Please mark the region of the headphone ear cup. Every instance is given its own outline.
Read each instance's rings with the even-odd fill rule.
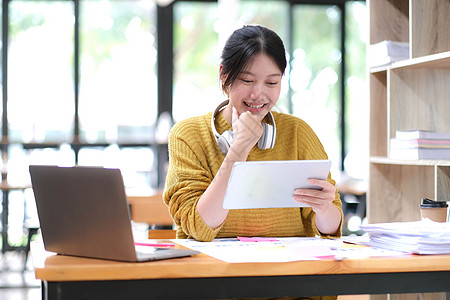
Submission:
[[[267,132],[266,123],[262,123],[263,128],[263,132],[257,144],[259,149],[264,150],[266,149],[266,140]]]
[[[275,135],[276,133],[273,125],[269,124],[266,124],[267,137],[266,144],[266,149],[270,149],[274,147],[275,141]]]
[[[263,127],[263,133],[261,137],[258,142],[258,148],[262,150],[273,148],[272,143],[273,145],[273,126],[269,124],[265,123],[262,123]]]
[[[233,134],[231,130],[230,130],[223,132],[223,134],[218,136],[217,141],[219,148],[223,154],[227,154],[228,151],[233,141]]]

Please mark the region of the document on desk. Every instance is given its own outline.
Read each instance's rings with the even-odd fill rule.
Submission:
[[[378,256],[392,256],[405,255],[405,252],[392,251],[351,244],[344,243],[344,239],[326,239],[306,237],[266,238],[254,238],[234,238],[216,239],[211,242],[201,242],[190,239],[176,239],[172,241],[190,249],[198,251],[215,258],[226,262],[233,263],[264,262],[286,262],[306,260],[315,260],[328,259],[339,260],[351,258],[358,258]]]
[[[406,222],[378,223],[364,225],[360,227],[369,234],[369,240],[366,244],[370,246],[393,250],[406,251],[418,254],[450,254],[450,223],[446,222],[441,223],[432,221],[428,219],[424,219],[420,221]]]

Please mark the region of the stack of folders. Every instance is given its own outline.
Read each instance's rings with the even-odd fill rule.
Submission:
[[[410,131],[397,131],[395,138],[390,139],[389,157],[393,159],[409,160],[428,159],[432,160],[437,159],[446,160],[450,159],[450,132],[442,132],[418,130],[412,130]]]
[[[361,225],[360,227],[369,234],[369,241],[365,245],[378,248],[400,251],[418,254],[450,254],[450,222],[435,222],[428,219],[424,219],[420,221],[410,222],[404,222],[384,223]]]
[[[370,67],[382,66],[389,64],[393,62],[402,60],[409,59],[409,42],[400,42],[394,41],[386,40],[369,46],[368,53],[368,62]]]

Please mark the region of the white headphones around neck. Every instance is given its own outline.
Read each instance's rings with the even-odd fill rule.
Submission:
[[[233,141],[233,132],[230,130],[225,131],[221,136],[218,132],[215,127],[215,119],[218,113],[225,107],[229,104],[229,100],[226,100],[220,104],[219,104],[212,115],[211,122],[211,128],[217,143],[222,153],[226,155]],[[271,149],[274,147],[276,138],[276,127],[274,118],[270,110],[268,114],[271,124],[266,123],[262,123],[263,127],[263,133],[259,140],[257,144],[259,149],[263,150],[267,149]]]

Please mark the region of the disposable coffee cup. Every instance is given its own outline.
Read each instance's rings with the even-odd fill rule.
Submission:
[[[427,198],[425,198],[421,200],[420,208],[421,216],[422,219],[427,218],[433,221],[438,222],[446,222],[447,220],[447,216],[448,204],[444,201],[437,201],[431,200]]]

